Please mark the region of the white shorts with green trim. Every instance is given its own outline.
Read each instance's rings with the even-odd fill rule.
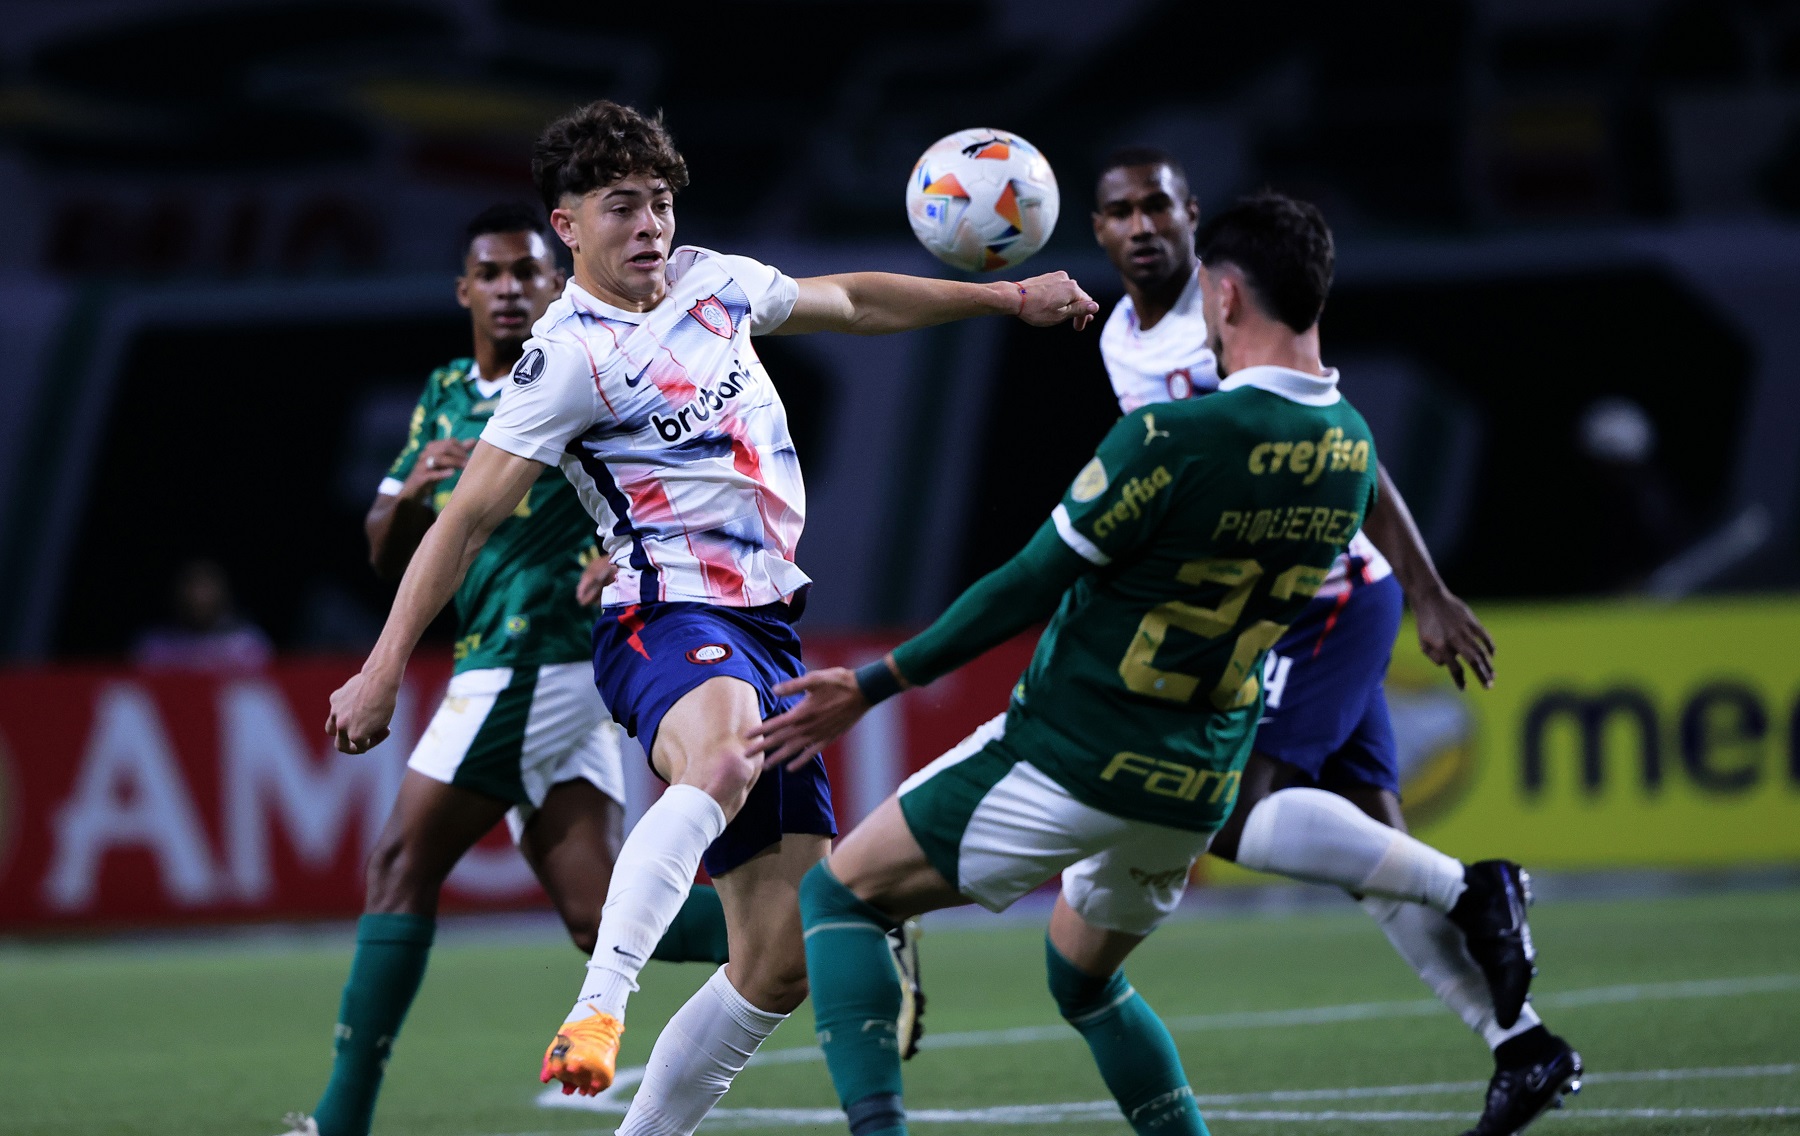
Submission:
[[[1001,911],[1061,871],[1063,898],[1078,915],[1096,927],[1131,934],[1148,934],[1175,909],[1185,891],[1191,865],[1206,849],[1212,835],[1118,817],[1083,803],[1041,770],[1011,753],[1003,744],[1007,717],[1003,714],[982,725],[967,739],[901,784],[898,797],[908,825],[933,865],[966,896],[992,911]]]
[[[622,762],[628,750],[641,759],[642,749],[614,722],[594,685],[591,664],[584,661],[531,667],[474,669],[453,676],[443,701],[409,759],[408,766],[426,776],[511,803],[506,820],[516,843],[530,818],[554,784],[583,779],[624,806],[625,786]]]

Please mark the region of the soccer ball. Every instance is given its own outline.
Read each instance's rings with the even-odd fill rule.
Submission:
[[[1059,191],[1050,165],[1036,148],[1018,136],[1005,131],[977,128],[950,134],[928,148],[913,167],[906,190],[906,207],[914,235],[931,253],[952,266],[973,272],[1012,268],[1038,251],[1050,237],[1059,213]]]

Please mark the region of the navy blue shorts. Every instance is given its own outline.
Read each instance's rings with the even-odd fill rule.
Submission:
[[[798,697],[779,698],[771,692],[776,684],[804,673],[799,638],[787,619],[793,617],[785,604],[746,609],[691,602],[657,602],[602,608],[593,632],[595,682],[612,715],[651,753],[662,718],[678,700],[705,681],[722,676],[740,679],[756,689],[762,716],[767,719],[798,702]],[[836,836],[837,829],[823,758],[817,754],[797,773],[778,767],[765,767],[742,808],[704,855],[704,864],[710,876],[722,876],[778,842],[784,833]]]
[[[1375,787],[1399,794],[1398,751],[1384,691],[1384,681],[1402,617],[1403,593],[1395,577],[1389,576],[1369,584],[1355,584],[1346,595],[1313,599],[1266,658],[1264,668],[1265,703],[1253,750],[1296,767],[1319,788]]]

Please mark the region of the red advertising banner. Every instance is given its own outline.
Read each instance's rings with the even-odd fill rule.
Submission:
[[[283,662],[265,671],[231,674],[142,672],[120,667],[74,667],[0,671],[0,931],[350,916],[361,910],[363,863],[398,789],[408,754],[440,700],[450,672],[448,659],[421,659],[409,672],[390,739],[366,755],[339,755],[322,732],[328,695],[361,661],[338,658]],[[827,755],[841,824],[854,823],[917,769],[1000,710],[1030,651],[1028,638],[1014,641],[922,692],[881,705]],[[446,887],[448,910],[497,910],[539,905],[542,893],[500,826],[465,859]],[[820,638],[807,644],[812,666],[860,663],[885,651],[888,640]],[[627,770],[637,812],[658,784],[641,770]]]

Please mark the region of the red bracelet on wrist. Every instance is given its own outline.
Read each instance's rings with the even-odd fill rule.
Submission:
[[[1018,290],[1020,297],[1020,306],[1018,311],[1014,316],[1022,316],[1025,306],[1027,293],[1027,289],[1024,285],[1020,284],[1015,281],[1008,281]]]

